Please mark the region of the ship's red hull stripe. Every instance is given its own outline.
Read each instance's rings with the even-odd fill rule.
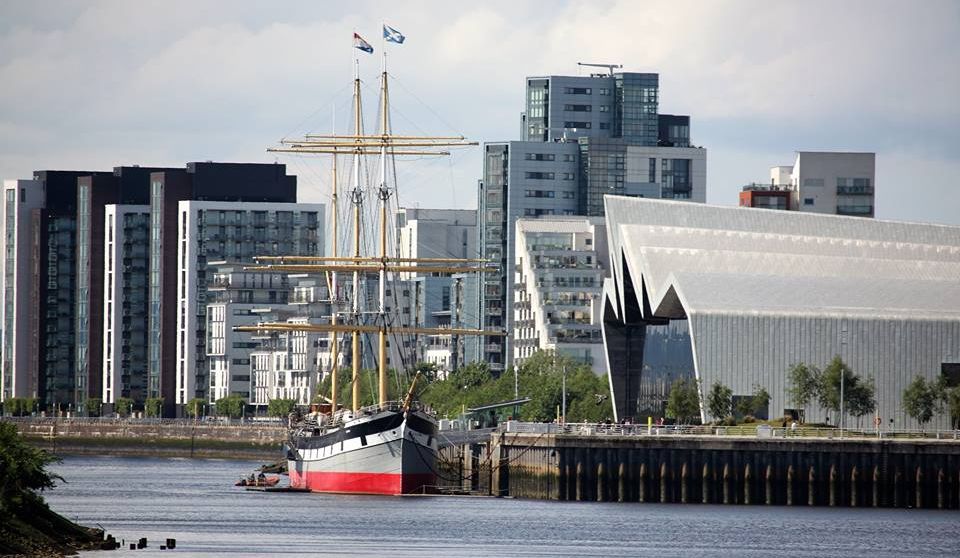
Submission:
[[[430,474],[369,473],[323,472],[306,472],[301,474],[293,470],[290,473],[290,485],[294,488],[306,488],[315,492],[328,492],[393,495],[420,493],[434,485],[436,480],[434,475]]]

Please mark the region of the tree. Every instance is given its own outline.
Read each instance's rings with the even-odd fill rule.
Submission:
[[[918,421],[922,426],[931,420],[935,411],[937,410],[938,396],[935,384],[927,382],[923,377],[918,375],[914,379],[903,393],[903,402],[904,408],[908,415]]]
[[[271,399],[268,404],[267,412],[268,416],[275,417],[281,417],[286,418],[293,410],[297,406],[297,401],[293,399]]]
[[[700,416],[699,392],[696,380],[692,379],[678,379],[672,384],[667,403],[666,412],[667,417],[677,420],[681,424],[687,424]]]
[[[158,397],[156,398],[150,398],[146,399],[144,405],[145,415],[148,417],[161,417],[164,402],[163,398]]]
[[[942,393],[942,400],[946,407],[951,420],[951,428],[955,429],[960,427],[960,386],[956,386],[951,388],[946,388]]]
[[[184,411],[187,416],[193,418],[200,416],[206,404],[206,400],[202,398],[193,398],[188,401],[185,407]]]
[[[788,372],[788,377],[789,385],[788,392],[795,405],[804,409],[812,402],[818,399],[821,385],[820,379],[821,373],[816,367],[800,362],[793,365]]]
[[[732,414],[733,393],[731,389],[725,385],[716,381],[712,386],[710,391],[706,399],[707,409],[708,413],[713,417],[718,420],[724,419]]]
[[[117,413],[121,416],[129,416],[132,410],[134,404],[134,400],[130,398],[124,397],[118,397],[115,402],[115,408]]]
[[[853,383],[848,389],[845,384],[845,393],[846,409],[848,409],[850,414],[857,418],[859,422],[862,417],[871,413],[876,409],[876,405],[873,382],[870,378],[862,379],[857,377]]]
[[[7,513],[22,506],[25,499],[39,500],[39,496],[35,492],[54,487],[55,481],[63,479],[45,470],[48,464],[59,462],[58,458],[42,450],[37,449],[25,443],[17,431],[16,425],[8,422],[0,422],[0,516],[6,517]]]
[[[239,418],[243,415],[246,404],[246,402],[240,395],[232,395],[219,399],[215,402],[216,410],[218,415],[233,418]]]
[[[91,398],[86,400],[85,404],[85,408],[88,416],[94,417],[98,417],[101,415],[102,403],[102,399],[98,398]]]
[[[751,400],[751,414],[754,416],[769,416],[769,405],[771,398],[770,393],[763,387],[755,384],[753,394]]]

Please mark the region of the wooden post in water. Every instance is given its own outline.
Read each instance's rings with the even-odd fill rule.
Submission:
[[[872,485],[872,507],[879,507],[880,503],[880,492],[881,476],[879,466],[875,465],[873,470]]]
[[[728,464],[724,464],[722,476],[722,484],[723,504],[730,504],[730,472]]]
[[[625,464],[622,460],[619,465],[618,472],[618,502],[625,502],[627,498],[626,489],[626,468]]]
[[[583,501],[583,491],[584,471],[582,462],[578,460],[576,468],[576,501]]]
[[[662,462],[660,469],[660,477],[659,481],[660,487],[660,502],[665,503],[669,502],[668,491],[668,483],[669,471],[666,462]]]
[[[902,481],[902,472],[898,466],[895,471],[893,486],[893,507],[900,507],[900,500],[899,496],[900,492],[900,488]]]
[[[743,503],[746,505],[751,505],[751,491],[752,473],[750,464],[749,463],[745,465],[744,474],[744,499]]]
[[[596,499],[598,502],[602,502],[606,501],[606,495],[605,468],[602,460],[597,466],[597,492]]]
[[[944,471],[941,467],[938,472],[937,479],[937,509],[943,509],[945,501],[944,495],[945,477]]]
[[[768,464],[766,468],[765,477],[765,505],[772,505],[774,500],[773,487],[773,476],[774,472],[773,469],[772,464]]]
[[[809,469],[808,476],[808,481],[807,485],[808,491],[808,506],[816,506],[816,479],[815,470],[812,464]]]
[[[923,473],[922,466],[917,466],[916,475],[916,509],[922,509],[923,505]]]
[[[681,503],[685,504],[688,503],[688,479],[689,475],[687,463],[683,462],[681,469],[681,498],[680,496]]]
[[[639,502],[643,503],[646,502],[646,490],[647,472],[647,468],[645,463],[641,463],[639,474],[639,487],[638,485],[639,493]]]
[[[702,473],[702,503],[706,504],[710,504],[710,472],[708,463],[704,462]]]
[[[858,468],[855,464],[851,472],[850,493],[850,506],[854,508],[858,506],[858,494],[859,472]]]
[[[786,506],[793,506],[794,480],[794,468],[792,464],[788,466],[786,480]]]
[[[836,506],[836,496],[837,474],[836,464],[831,464],[828,481],[828,504],[831,508]]]

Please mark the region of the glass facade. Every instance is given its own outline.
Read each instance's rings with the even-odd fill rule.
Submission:
[[[150,234],[149,243],[150,250],[149,257],[149,302],[148,343],[149,349],[148,368],[147,397],[160,397],[161,359],[161,308],[162,276],[161,272],[163,207],[163,182],[154,180],[151,184]]]
[[[77,186],[77,232],[76,236],[77,246],[77,274],[76,278],[75,355],[76,370],[75,375],[75,401],[79,412],[85,412],[84,404],[87,399],[87,391],[89,380],[89,362],[87,356],[89,345],[89,317],[90,253],[91,184],[85,183]]]
[[[615,103],[614,137],[619,137],[635,145],[656,146],[658,141],[658,102],[659,80],[658,74],[631,73],[616,74]]]
[[[17,188],[10,188],[5,191],[4,206],[5,227],[4,258],[4,282],[3,299],[4,311],[2,359],[2,394],[4,399],[14,396],[13,389],[13,377],[15,373],[13,357],[14,349],[15,308],[16,250]]]
[[[45,344],[40,360],[41,374],[45,402],[56,410],[71,411],[75,388],[74,368],[75,360],[75,335],[74,331],[77,245],[76,241],[77,220],[75,215],[50,215],[47,220],[46,270],[47,274],[45,302],[45,311],[40,325],[45,331]]]

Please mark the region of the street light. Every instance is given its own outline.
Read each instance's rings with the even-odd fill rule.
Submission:
[[[565,424],[566,420],[566,368],[565,363],[562,367],[562,407],[561,424]]]

